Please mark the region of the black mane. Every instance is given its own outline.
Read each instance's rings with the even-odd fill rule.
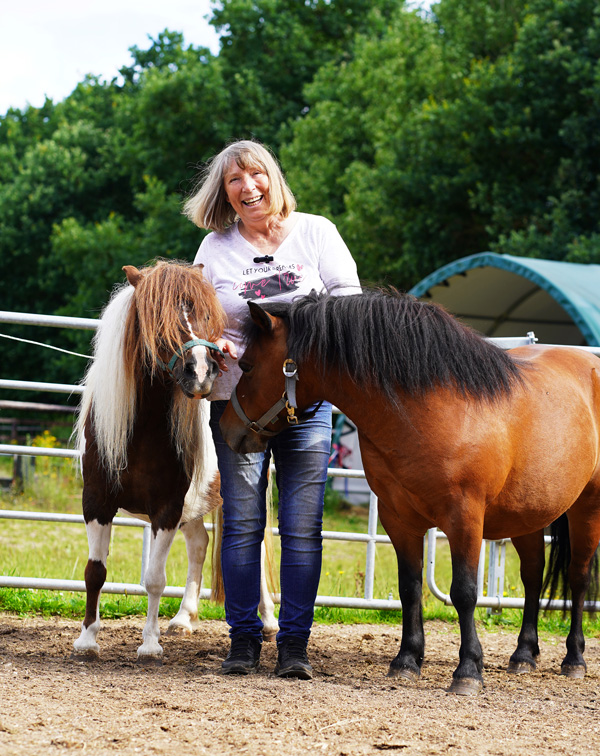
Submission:
[[[267,312],[286,321],[289,331],[287,343],[289,354],[299,365],[309,355],[323,366],[334,367],[347,374],[360,387],[374,386],[396,401],[398,389],[409,394],[422,394],[438,386],[455,387],[465,396],[491,400],[509,393],[514,383],[521,380],[519,364],[506,353],[454,318],[439,305],[423,302],[394,290],[376,289],[349,296],[336,296],[312,293],[291,302],[271,301],[260,305]],[[249,317],[245,329],[246,343],[251,343],[258,337],[258,328]]]

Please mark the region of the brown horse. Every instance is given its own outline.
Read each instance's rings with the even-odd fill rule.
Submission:
[[[571,625],[562,672],[576,678],[585,673],[582,613],[600,533],[600,361],[582,350],[533,345],[504,352],[452,318],[442,308],[393,292],[372,291],[345,297],[310,295],[290,303],[250,304],[246,350],[239,363],[243,374],[221,421],[222,433],[232,449],[248,453],[264,447],[267,435],[302,419],[302,411],[320,399],[332,402],[357,425],[366,478],[380,501],[380,517],[397,553],[403,628],[400,650],[390,667],[390,675],[418,679],[424,655],[422,607],[423,536],[434,525],[448,535],[453,573],[450,595],[458,614],[461,633],[460,662],[453,674],[452,691],[461,695],[477,692],[482,686],[483,656],[474,621],[477,591],[477,571],[482,539],[511,538],[519,555],[526,596],[522,630],[509,668],[517,673],[534,668],[538,649],[537,622],[544,567],[543,529],[566,513],[571,549],[560,548],[567,561],[572,601]],[[279,400],[279,412],[273,420],[269,408]],[[561,559],[553,559],[554,569],[561,570]],[[297,409],[288,401],[293,395],[296,390]],[[549,585],[556,587],[555,575],[548,576]]]
[[[188,558],[188,576],[180,609],[168,628],[190,633],[196,627],[199,596],[208,538],[202,517],[221,505],[216,457],[208,423],[208,411],[200,399],[208,395],[219,370],[214,354],[217,348],[213,341],[221,335],[226,319],[213,287],[203,278],[201,266],[161,261],[140,271],[130,265],[124,268],[129,282],[116,290],[104,311],[94,341],[94,360],[84,379],[85,385],[76,432],[82,457],[83,489],[82,501],[89,545],[89,557],[85,572],[87,599],[81,634],[74,645],[75,653],[83,657],[98,656],[99,598],[105,579],[112,522],[118,509],[150,521],[152,534],[150,557],[144,582],[148,597],[148,613],[138,657],[142,661],[158,660],[162,656],[158,623],[159,602],[166,583],[165,563],[178,526],[184,533]],[[265,633],[277,631],[269,594],[263,590],[265,627]]]

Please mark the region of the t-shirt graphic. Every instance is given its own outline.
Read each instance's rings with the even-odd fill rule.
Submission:
[[[277,272],[267,277],[258,278],[244,282],[241,286],[239,296],[246,300],[255,300],[268,298],[279,295],[283,293],[292,293],[297,291],[302,280],[302,275],[300,271],[303,266],[298,264],[295,271],[291,270]]]

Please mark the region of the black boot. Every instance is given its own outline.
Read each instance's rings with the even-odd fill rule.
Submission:
[[[307,680],[312,678],[312,668],[308,660],[306,651],[307,645],[307,641],[301,638],[290,636],[283,639],[278,645],[278,657],[275,669],[275,674],[280,677],[284,677],[288,678],[293,677]]]
[[[258,668],[261,649],[261,643],[258,639],[251,635],[243,633],[239,633],[231,636],[231,647],[229,652],[222,664],[222,670],[224,674],[252,674],[256,672]]]

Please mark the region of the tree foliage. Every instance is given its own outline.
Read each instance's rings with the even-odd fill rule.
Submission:
[[[97,314],[126,264],[140,264],[158,257],[191,259],[203,235],[181,215],[181,199],[190,190],[197,167],[232,139],[255,137],[269,144],[280,157],[302,211],[325,214],[338,225],[357,260],[361,277],[407,288],[444,263],[483,250],[595,263],[600,256],[599,200],[600,152],[600,8],[595,0],[441,0],[426,12],[402,0],[222,0],[213,4],[212,23],[221,36],[220,53],[186,45],[180,32],[165,30],[144,49],[131,47],[132,61],[113,82],[87,75],[63,102],[46,101],[41,108],[12,109],[0,118],[0,291],[2,309],[87,316]],[[2,345],[15,367],[11,377],[39,377],[40,356],[28,347]],[[66,357],[44,358],[44,379],[65,381],[80,376],[82,366]],[[66,332],[59,338],[84,350],[88,334]]]
[[[335,218],[356,255],[363,275],[375,280],[386,279],[405,289],[452,259],[488,249],[516,254],[594,262],[598,230],[598,105],[600,10],[594,0],[538,0],[489,3],[478,0],[442,0],[424,20],[401,8],[379,39],[368,35],[356,41],[353,60],[348,65],[321,69],[308,89],[311,110],[295,127],[293,141],[283,148],[285,164],[301,199],[315,211],[322,207]]]

